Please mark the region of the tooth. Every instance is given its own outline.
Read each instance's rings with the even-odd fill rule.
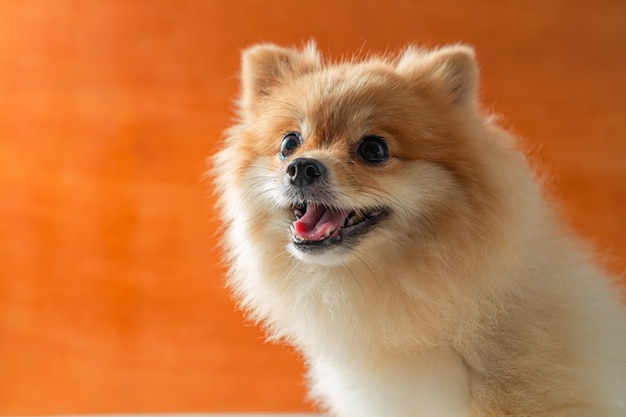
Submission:
[[[328,238],[330,236],[331,232],[330,228],[328,228],[325,230],[324,237],[324,238]]]

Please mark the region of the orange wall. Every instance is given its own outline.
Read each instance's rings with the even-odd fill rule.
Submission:
[[[216,223],[207,186],[200,183],[206,156],[215,150],[220,133],[229,123],[240,49],[254,42],[269,41],[292,44],[315,37],[323,51],[335,57],[360,49],[393,50],[410,41],[432,44],[461,41],[476,45],[483,72],[483,96],[487,107],[507,116],[506,125],[524,137],[536,160],[549,170],[553,190],[575,228],[613,256],[608,265],[615,272],[626,268],[626,1],[518,1],[515,9],[495,1],[372,1],[132,0],[0,0],[0,414],[111,412],[259,410],[306,410],[299,358],[288,349],[263,344],[260,330],[245,324],[223,288],[215,243]]]

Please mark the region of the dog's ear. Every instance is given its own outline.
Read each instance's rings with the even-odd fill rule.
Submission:
[[[475,106],[477,101],[478,73],[478,68],[475,58],[474,50],[470,47],[462,45],[452,45],[431,51],[423,50],[413,47],[405,49],[398,60],[396,67],[397,72],[411,78],[418,88],[425,89],[436,92],[448,102],[452,104]]]
[[[240,104],[240,109],[245,113],[249,113],[262,98],[268,95],[272,88],[291,76],[300,75],[321,67],[321,59],[314,42],[309,42],[302,50],[285,48],[272,44],[258,44],[247,49],[242,53],[241,86],[242,90]]]

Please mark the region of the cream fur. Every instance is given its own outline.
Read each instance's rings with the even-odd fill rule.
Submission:
[[[212,159],[220,211],[225,225],[224,246],[230,268],[227,282],[244,309],[267,328],[270,339],[287,341],[302,352],[308,364],[312,399],[338,417],[475,417],[482,416],[601,417],[626,417],[626,321],[619,290],[593,264],[588,250],[556,219],[515,140],[480,112],[476,91],[478,73],[471,47],[451,46],[432,51],[409,47],[396,59],[379,57],[325,64],[312,43],[302,50],[260,44],[244,51],[238,122],[227,132],[222,150]],[[293,157],[317,158],[329,171],[325,194],[332,196],[335,206],[361,208],[384,205],[391,213],[349,249],[313,254],[301,252],[291,241],[290,224],[295,221],[285,168],[289,162],[277,157],[282,138],[289,131],[298,131],[304,140]],[[375,167],[364,163],[353,152],[363,135],[381,135],[389,146],[390,159]]]

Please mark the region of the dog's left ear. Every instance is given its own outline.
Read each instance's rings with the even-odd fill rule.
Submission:
[[[474,50],[470,47],[462,45],[453,45],[430,51],[423,50],[413,47],[407,48],[401,55],[396,66],[396,71],[410,78],[418,88],[434,91],[450,104],[475,106],[477,101],[478,71]]]
[[[281,47],[273,44],[258,44],[247,49],[242,53],[241,74],[241,95],[239,106],[245,115],[251,114],[260,100],[269,95],[272,89],[290,77],[303,74],[318,68],[321,64],[321,59],[314,42],[310,42],[301,50]]]

